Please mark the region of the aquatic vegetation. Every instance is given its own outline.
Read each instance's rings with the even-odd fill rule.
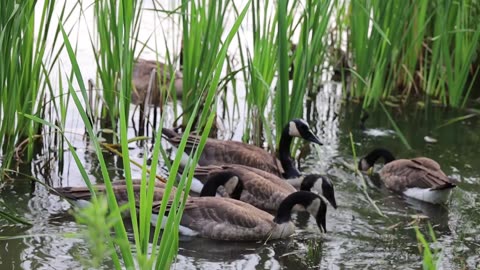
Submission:
[[[46,90],[52,88],[49,77],[58,59],[62,46],[57,44],[57,37],[60,29],[52,24],[52,19],[57,15],[60,22],[68,19],[69,15],[64,5],[59,14],[54,16],[55,1],[44,1],[42,6],[37,5],[37,1],[29,0],[27,1],[7,1],[3,3],[0,12],[0,52],[2,60],[0,66],[0,158],[1,167],[0,172],[0,179],[3,179],[3,169],[9,166],[14,155],[16,145],[26,139],[33,140],[34,135],[40,134],[43,126],[23,116],[27,114],[43,117],[44,113],[44,105],[47,95]],[[30,160],[33,153],[33,143],[27,143],[28,154],[26,159]],[[36,12],[35,8],[39,8],[39,13]]]
[[[95,25],[88,34],[96,65],[99,107],[93,101],[93,83],[84,81],[76,44],[69,43],[73,33],[65,25],[71,14],[63,5],[58,16],[54,15],[55,1],[45,1],[39,12],[35,12],[36,1],[7,1],[0,11],[0,53],[5,60],[0,65],[0,163],[6,168],[17,153],[20,158],[25,147],[29,158],[33,155],[33,139],[43,138],[41,152],[52,152],[51,162],[60,167],[66,153],[76,164],[75,173],[81,176],[93,194],[95,207],[80,212],[77,221],[87,225],[86,234],[91,241],[92,267],[101,266],[104,256],[111,256],[116,268],[148,268],[167,269],[176,257],[179,245],[178,227],[185,205],[180,193],[189,191],[194,171],[207,138],[222,120],[231,119],[228,132],[243,132],[243,139],[261,147],[266,140],[270,150],[279,145],[281,130],[290,119],[302,117],[315,121],[315,112],[304,112],[305,104],[316,98],[331,74],[337,72],[333,62],[341,62],[343,86],[347,85],[347,72],[351,88],[342,88],[344,98],[362,102],[365,108],[380,105],[390,125],[407,151],[418,147],[417,130],[406,133],[397,116],[389,112],[384,105],[399,106],[414,98],[424,98],[423,105],[435,102],[454,107],[461,107],[467,104],[477,79],[480,30],[479,9],[476,1],[437,0],[433,1],[371,1],[363,0],[341,1],[249,1],[241,4],[231,0],[181,0],[173,10],[166,10],[159,1],[154,1],[153,8],[145,7],[143,1],[95,1],[82,12],[93,11]],[[142,174],[140,198],[135,201],[132,182],[131,133],[129,126],[133,63],[138,54],[140,23],[145,10],[173,17],[181,26],[171,31],[181,31],[182,53],[183,90],[181,105],[173,93],[173,82],[157,94],[172,97],[173,103],[160,104],[163,111],[160,120],[153,119],[152,143],[140,150]],[[162,126],[173,118],[167,113],[173,110],[174,126],[180,118],[184,135],[195,131],[201,138],[184,173],[177,180],[181,154],[169,161],[161,143]],[[78,112],[84,125],[79,132],[95,160],[97,181],[104,181],[106,188],[105,199],[98,199],[90,181],[91,173],[81,159],[81,150],[64,134],[78,132],[67,129],[67,115],[72,111]],[[111,168],[105,154],[106,144],[120,148],[116,170],[127,182],[129,203],[123,207],[118,205],[112,190]],[[166,183],[166,191],[155,229],[151,228],[153,184],[164,162],[170,173]],[[367,190],[367,183],[360,174],[353,174],[361,178],[362,192],[357,201],[368,204],[368,215],[383,218],[392,211]],[[424,269],[434,269],[439,261],[418,230],[417,237],[424,247]],[[313,265],[330,253],[322,250],[324,243],[310,242],[307,255]],[[13,214],[0,200],[0,217],[10,222],[27,224],[21,215]],[[172,74],[176,63],[165,33],[166,55],[164,61]],[[66,176],[59,171],[57,175],[46,166],[40,169],[45,181]],[[58,60],[64,47],[73,69],[64,71]],[[436,128],[457,124],[479,114],[475,112],[462,117],[457,117]],[[130,236],[120,214],[125,211],[130,212],[132,227]],[[102,143],[99,134],[107,128],[113,135],[113,142]],[[350,147],[356,160],[356,145],[350,132]],[[186,146],[186,136],[182,136],[178,153],[182,153]],[[331,169],[348,179],[350,175],[337,168]],[[175,198],[168,207],[166,199],[172,192]],[[331,147],[341,152],[335,136]],[[389,143],[392,136],[384,136],[383,141]],[[154,48],[157,58],[164,53]],[[53,23],[52,17],[59,18],[60,24]],[[219,110],[225,115],[221,119],[216,115]],[[218,108],[221,97],[225,108]],[[72,9],[85,8],[76,3]],[[57,69],[60,78],[51,75]],[[357,226],[354,219],[347,225]],[[158,77],[165,76],[167,72],[159,72]],[[446,139],[457,138],[455,134]]]
[[[93,49],[97,66],[97,73],[101,83],[103,105],[102,110],[101,117],[109,119],[109,125],[106,127],[112,127],[115,129],[117,120],[119,116],[120,93],[120,89],[125,89],[125,95],[123,96],[126,100],[124,109],[128,114],[130,96],[134,55],[135,51],[140,24],[143,1],[132,1],[126,0],[119,3],[115,1],[94,1],[94,15],[96,22],[97,31],[93,33],[98,35],[98,44],[96,44],[92,35],[90,41]],[[89,108],[88,113],[93,116],[93,111]]]
[[[350,19],[351,35],[350,42],[356,82],[352,92],[352,96],[359,97],[364,96],[364,107],[368,107],[393,94],[397,89],[405,98],[411,95],[412,91],[424,93],[427,100],[432,99],[439,99],[443,104],[455,107],[464,106],[472,86],[466,78],[476,80],[479,66],[473,66],[478,52],[478,43],[480,32],[480,20],[470,18],[478,18],[478,10],[473,7],[476,1],[446,1],[442,0],[432,1],[373,1],[355,0],[350,3],[350,14],[346,15]]]
[[[419,251],[423,254],[422,266],[424,270],[432,270],[439,269],[439,262],[440,262],[439,258],[440,254],[437,248],[433,248],[433,253],[429,243],[418,227],[419,226],[415,226],[414,229],[416,234],[417,240],[419,243]],[[434,244],[436,240],[435,234],[431,225],[429,224],[428,228],[429,230],[429,235]]]

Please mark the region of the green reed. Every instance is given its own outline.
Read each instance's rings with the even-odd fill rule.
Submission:
[[[94,14],[96,22],[96,33],[98,36],[97,45],[93,39],[91,39],[92,48],[95,53],[95,58],[97,66],[97,73],[101,83],[102,91],[102,98],[104,102],[102,110],[101,117],[109,120],[111,126],[115,129],[117,120],[119,116],[120,93],[119,89],[127,89],[125,97],[129,102],[130,99],[133,63],[135,49],[140,25],[142,1],[124,0],[119,2],[110,0],[108,1],[94,1]],[[128,113],[129,104],[127,101],[124,106]]]
[[[232,1],[200,0],[192,1],[182,0],[181,10],[183,30],[182,34],[183,44],[183,93],[182,98],[183,118],[183,125],[186,125],[191,117],[194,106],[199,100],[206,100],[205,93],[211,87],[212,81],[211,75],[214,71],[219,57],[221,53],[220,50],[222,46],[222,36],[225,29],[224,25],[227,14],[227,9],[230,5]],[[207,103],[204,108],[208,108]]]
[[[480,22],[477,9],[474,1],[439,0],[433,1],[376,1],[356,0],[350,2],[349,26],[351,26],[350,47],[353,56],[355,83],[352,94],[356,97],[365,97],[363,107],[367,107],[397,92],[407,97],[413,92],[423,92],[427,98],[440,99],[444,104],[456,107],[465,105],[472,87],[468,80],[476,80],[478,67],[471,66],[477,57],[480,32]]]
[[[431,249],[429,244],[424,235],[416,225],[414,228],[419,246],[419,250],[422,254],[422,268],[425,270],[434,270],[439,268],[440,256],[439,252],[435,249]],[[429,224],[428,229],[429,227],[429,235],[434,244],[436,240],[435,234],[431,225]]]
[[[193,169],[198,160],[215,118],[215,100],[216,86],[219,82],[223,66],[227,56],[227,49],[240,25],[248,9],[248,3],[238,17],[227,37],[222,42],[219,52],[213,60],[214,64],[210,74],[212,84],[201,95],[205,96],[205,100],[197,100],[192,110],[185,129],[185,135],[178,149],[178,153],[183,153],[186,143],[187,136],[197,122],[198,127],[203,127],[201,140],[196,151],[194,151],[192,161],[183,174],[175,192],[173,188],[180,163],[182,154],[177,154],[170,169],[170,173],[162,202],[153,202],[155,176],[160,155],[161,145],[161,128],[163,124],[163,115],[160,124],[160,129],[156,131],[156,135],[151,171],[147,176],[147,152],[142,167],[142,181],[139,200],[135,199],[131,177],[127,130],[128,126],[128,109],[129,85],[121,83],[119,91],[119,123],[118,127],[122,153],[122,157],[129,201],[127,207],[131,217],[135,248],[130,245],[118,205],[113,192],[112,185],[99,141],[88,118],[89,105],[87,97],[87,90],[73,49],[66,33],[62,32],[77,83],[80,87],[80,94],[73,90],[71,80],[69,80],[69,92],[81,116],[92,144],[97,154],[105,186],[110,219],[115,233],[115,237],[107,240],[108,244],[121,252],[112,254],[112,258],[117,268],[133,268],[137,265],[142,269],[167,269],[172,262],[178,249],[178,228],[187,197],[181,194],[188,194],[193,176]],[[94,189],[89,181],[85,170],[74,149],[69,145],[83,178],[93,194],[93,201],[96,197]],[[150,222],[153,206],[160,203],[159,216],[154,233],[151,238]],[[162,234],[160,228],[165,214],[166,224]],[[49,123],[45,123],[54,127],[62,133],[62,129]],[[169,201],[170,193],[174,193],[174,199]],[[153,244],[148,244],[153,236]],[[106,236],[99,231],[98,235]],[[106,247],[100,250],[105,251]]]
[[[35,135],[40,133],[41,125],[23,116],[26,114],[39,116],[43,115],[43,103],[45,98],[48,78],[56,61],[61,48],[56,47],[57,39],[48,40],[52,35],[57,36],[60,29],[50,26],[54,13],[55,1],[47,0],[37,9],[40,13],[35,12],[37,1],[31,0],[24,1],[4,1],[0,10],[0,52],[2,60],[0,67],[0,121],[0,156],[4,156],[0,162],[2,168],[8,167],[14,154],[15,145],[27,138],[31,140]],[[33,152],[33,144],[28,144],[28,151],[27,160],[31,159]],[[62,11],[58,17],[61,22],[66,18],[64,5]],[[4,177],[0,172],[0,179]]]

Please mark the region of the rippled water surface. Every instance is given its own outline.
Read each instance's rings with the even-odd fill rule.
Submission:
[[[327,235],[320,234],[314,220],[307,215],[300,214],[294,218],[298,228],[294,236],[286,240],[261,243],[220,242],[196,238],[182,238],[178,257],[174,265],[176,269],[309,269],[379,268],[416,269],[421,268],[421,259],[413,227],[417,222],[425,233],[428,220],[433,226],[438,243],[433,246],[441,248],[441,264],[444,269],[475,269],[479,267],[480,257],[480,243],[479,230],[480,220],[479,205],[480,176],[477,169],[480,165],[478,144],[480,133],[479,120],[475,118],[438,128],[447,121],[462,114],[440,108],[418,109],[413,105],[401,110],[393,108],[390,112],[414,150],[408,151],[391,128],[389,121],[382,111],[372,111],[364,127],[360,127],[360,105],[352,103],[342,103],[342,99],[336,96],[336,84],[325,85],[313,102],[307,104],[309,113],[306,117],[320,136],[324,145],[317,149],[310,146],[300,147],[299,160],[303,172],[314,172],[328,174],[335,184],[338,209],[329,208],[327,218]],[[72,233],[78,232],[80,228],[68,214],[69,204],[54,195],[50,195],[42,185],[32,183],[19,174],[14,182],[5,184],[1,190],[1,196],[6,204],[34,223],[31,227],[9,225],[0,220],[0,236],[21,236],[3,241],[0,250],[0,269],[64,269],[81,266],[81,259],[88,255],[84,242]],[[402,198],[374,185],[376,177],[367,178],[368,194],[386,216],[380,216],[368,201],[362,190],[362,181],[352,170],[353,158],[350,140],[351,131],[357,152],[361,155],[376,146],[388,147],[399,157],[428,156],[436,159],[448,175],[460,181],[447,206],[436,206]],[[51,158],[47,145],[43,145],[32,164],[20,164],[19,171],[28,175],[33,175],[52,186],[83,185],[77,169],[67,151],[63,164]],[[84,140],[80,137],[74,142],[93,180],[101,183],[99,167]],[[122,168],[118,158],[106,155],[112,177],[116,179],[122,179]],[[142,149],[133,147],[131,155],[141,161]],[[426,134],[438,140],[437,144],[429,144],[424,141]],[[105,268],[110,266],[107,261]]]
[[[321,235],[312,217],[302,214],[295,216],[296,234],[289,239],[264,243],[221,242],[195,238],[181,238],[180,250],[173,269],[360,269],[420,269],[422,260],[413,227],[417,223],[425,234],[428,220],[432,224],[438,241],[434,246],[441,249],[440,264],[444,269],[480,269],[480,263],[480,143],[480,125],[478,117],[443,126],[449,120],[468,113],[431,106],[421,108],[413,105],[388,110],[414,150],[407,150],[393,129],[386,115],[381,109],[369,112],[370,116],[363,127],[360,123],[361,105],[342,100],[340,84],[324,84],[318,94],[313,95],[305,102],[305,118],[314,128],[324,145],[318,148],[307,145],[300,146],[297,154],[302,172],[326,173],[335,184],[338,209],[329,208],[327,216],[327,234]],[[37,148],[33,162],[18,165],[19,174],[0,188],[0,198],[33,226],[12,225],[0,219],[0,269],[82,269],[82,260],[88,260],[88,252],[85,243],[77,234],[81,228],[68,213],[69,204],[54,195],[49,194],[45,187],[28,179],[30,175],[51,186],[78,186],[85,185],[71,155],[67,150],[60,162],[54,150],[59,138],[47,136]],[[405,199],[375,185],[375,176],[367,177],[368,195],[378,206],[385,216],[381,216],[372,206],[363,190],[361,179],[351,170],[354,165],[350,132],[358,155],[362,155],[377,146],[387,147],[398,157],[406,158],[422,155],[436,159],[448,175],[460,181],[447,206],[435,206]],[[102,182],[100,168],[95,154],[83,136],[84,130],[81,119],[71,110],[67,124],[67,139],[73,143],[92,182]],[[221,138],[241,139],[244,126],[243,119],[227,120],[219,119]],[[95,65],[89,44],[80,44],[78,52],[85,57],[79,58],[85,78],[93,78],[95,69],[87,68]],[[123,178],[122,160],[111,154],[105,153],[111,177],[115,180]],[[132,143],[131,157],[141,162],[144,148]],[[154,31],[152,23],[142,30],[147,37]],[[439,140],[434,144],[425,143],[425,135]],[[139,177],[141,171],[133,166],[134,177]],[[104,265],[105,270],[113,267],[108,259]],[[163,42],[163,32],[157,34]],[[109,134],[99,134],[110,140]],[[135,135],[132,127],[128,136]]]

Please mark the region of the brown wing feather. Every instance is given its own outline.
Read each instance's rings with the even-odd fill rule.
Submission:
[[[276,157],[260,147],[236,141],[226,140],[228,141],[208,138],[198,164],[202,166],[212,165],[235,164],[240,164],[261,169],[279,176],[282,176],[283,170],[279,161]],[[177,147],[180,143],[181,139],[181,135],[170,129],[163,128],[162,131],[166,139],[173,145]],[[199,142],[199,137],[192,135],[190,135],[187,141],[185,151],[188,155]]]
[[[231,240],[253,240],[263,238],[275,225],[273,222],[273,216],[252,206],[242,202],[226,198],[208,197],[199,197],[197,198],[190,198],[188,203],[192,206],[185,209],[182,219],[181,224],[195,231],[199,232],[201,236],[213,239]]]
[[[449,178],[445,174],[437,163],[427,158],[421,158],[420,160],[416,159],[408,160],[410,159],[401,159],[393,161],[385,165],[381,171],[380,175],[386,186],[386,187],[396,191],[401,192],[408,188],[418,187],[416,188],[432,188],[434,189],[443,187],[447,185],[453,185]],[[425,161],[429,161],[426,164]]]

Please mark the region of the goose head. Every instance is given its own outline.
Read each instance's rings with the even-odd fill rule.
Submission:
[[[287,126],[288,130],[288,134],[292,137],[298,137],[317,144],[322,145],[322,144],[317,136],[313,133],[308,124],[305,120],[301,119],[294,119],[289,122]]]
[[[315,194],[324,196],[333,207],[337,210],[337,206],[335,196],[333,183],[326,177],[321,175],[315,174],[311,174],[306,176],[305,176],[300,186],[300,190],[313,192]]]
[[[291,220],[291,213],[292,209],[296,204],[300,205],[314,217],[319,228],[322,232],[326,232],[326,215],[327,207],[325,201],[325,199],[318,195],[311,192],[305,191],[298,191],[291,194],[285,198],[282,202],[279,207],[276,215],[273,221],[278,224],[282,224]]]
[[[200,195],[201,197],[210,196],[215,196],[219,186],[223,186],[226,192],[230,198],[239,200],[243,189],[243,183],[236,174],[232,172],[223,170],[224,171],[215,171],[210,173],[201,191]]]
[[[379,158],[383,158],[385,164],[395,160],[394,156],[393,155],[389,150],[382,148],[376,148],[364,157],[358,162],[358,169],[361,171],[368,171],[373,167],[375,163]]]

